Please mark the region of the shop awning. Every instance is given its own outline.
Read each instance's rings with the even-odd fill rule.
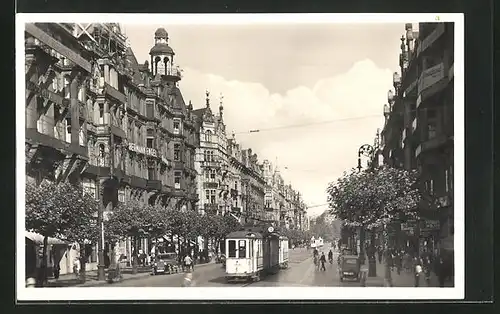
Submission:
[[[26,238],[32,241],[36,244],[43,244],[44,236],[37,233],[26,231],[25,232],[25,238]],[[56,238],[50,237],[48,237],[47,242],[47,244],[52,245],[56,245],[60,244],[61,245],[65,245],[70,244],[67,242]]]

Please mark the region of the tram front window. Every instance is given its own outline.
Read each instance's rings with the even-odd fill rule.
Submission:
[[[246,258],[246,241],[244,240],[240,240],[239,243],[239,258]]]
[[[228,257],[236,257],[236,241],[234,240],[228,240]]]

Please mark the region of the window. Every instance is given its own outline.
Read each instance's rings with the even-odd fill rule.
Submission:
[[[180,120],[178,119],[174,119],[173,123],[174,133],[175,134],[180,134]]]
[[[101,103],[99,105],[99,119],[98,123],[100,124],[104,124],[104,105],[105,104]]]
[[[71,143],[71,120],[69,119],[64,120],[66,121],[66,137],[65,139],[67,143]]]
[[[175,171],[174,174],[174,188],[176,189],[180,189],[181,187],[181,171]]]
[[[204,152],[204,161],[208,161],[209,159],[209,153],[206,149]]]
[[[97,197],[96,185],[95,181],[87,178],[83,178],[82,183],[82,185],[84,193],[91,195],[94,199],[97,199]]]
[[[174,144],[174,160],[176,161],[180,161],[180,144]]]
[[[236,257],[236,241],[234,240],[228,240],[228,257]]]
[[[217,190],[213,189],[208,191],[210,191],[210,202],[211,204],[215,204],[216,202],[216,191]]]
[[[205,197],[207,202],[205,203],[208,203],[210,199],[210,191],[211,190],[207,189],[205,191]]]
[[[205,134],[205,141],[207,142],[211,142],[212,140],[212,132],[209,130],[207,130]]]
[[[246,240],[239,240],[238,243],[238,258],[246,258]]]
[[[86,146],[86,136],[85,132],[86,133],[84,128],[82,127],[79,132],[79,145],[82,146]]]
[[[216,171],[215,169],[211,169],[210,172],[210,179],[215,180],[216,175]]]
[[[208,180],[210,176],[210,170],[209,169],[205,169],[204,171],[205,175],[205,178]]]
[[[436,136],[436,123],[434,122],[429,122],[428,127],[428,138],[429,140],[435,138]]]
[[[147,111],[147,115],[145,115],[149,118],[154,118],[154,104],[149,102],[146,105]]]
[[[103,143],[99,144],[99,148],[98,161],[99,166],[105,166],[105,147]]]
[[[152,138],[148,138],[147,141],[147,147],[149,148],[153,148],[154,143],[154,139]]]
[[[124,203],[125,203],[125,190],[122,188],[118,190],[118,201]]]
[[[428,181],[428,185],[427,188],[430,195],[433,195],[434,193],[434,181],[435,180],[431,179]]]

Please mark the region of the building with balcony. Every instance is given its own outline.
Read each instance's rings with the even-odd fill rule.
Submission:
[[[389,104],[384,106],[385,124],[382,132],[383,154],[386,163],[408,169],[418,169],[420,173],[424,200],[420,207],[423,221],[413,227],[406,224],[403,229],[410,231],[406,240],[421,251],[426,250],[453,251],[453,152],[454,94],[453,73],[454,51],[454,23],[419,23],[417,32],[413,24],[406,24],[406,35],[401,37],[400,74],[395,73],[394,80],[395,93],[389,93]]]
[[[196,149],[196,154],[195,167],[199,174],[197,182],[197,189],[200,196],[199,210],[204,213],[215,214],[223,214],[237,208],[232,199],[231,189],[235,188],[232,184],[232,176],[229,171],[228,140],[226,134],[226,127],[224,123],[222,98],[218,109],[218,115],[213,113],[210,106],[209,92],[207,90],[206,95],[206,103],[204,108],[194,110],[193,113],[196,117],[196,129],[199,139],[199,145]]]
[[[195,150],[198,142],[191,105],[186,106],[178,86],[182,73],[174,63],[174,52],[168,45],[168,34],[162,27],[155,32],[155,45],[150,51],[151,63],[138,64],[132,49],[127,44],[118,24],[110,23],[75,24],[67,23],[36,23],[26,25],[26,166],[27,180],[42,181],[69,182],[83,185],[85,190],[100,199],[108,212],[120,202],[126,202],[132,199],[148,204],[160,204],[167,207],[189,210],[195,208],[198,198],[195,184],[197,173],[194,166]],[[117,248],[120,254],[130,255],[132,245],[129,240],[119,244]],[[149,242],[142,238],[137,248],[149,252]]]

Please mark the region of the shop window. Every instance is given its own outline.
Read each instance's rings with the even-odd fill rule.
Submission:
[[[238,258],[246,258],[246,240],[239,240],[238,243]]]
[[[228,257],[236,257],[236,240],[228,240]]]

